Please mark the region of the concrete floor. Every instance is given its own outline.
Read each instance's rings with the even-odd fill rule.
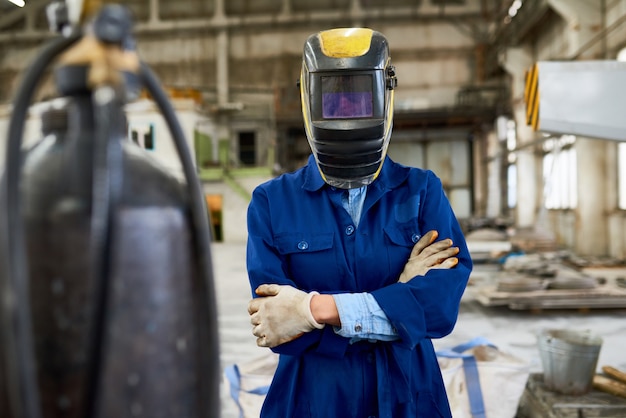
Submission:
[[[626,345],[626,310],[593,310],[589,312],[580,312],[573,310],[533,312],[515,311],[502,307],[484,307],[474,299],[471,285],[463,298],[458,322],[454,331],[447,337],[434,341],[436,348],[450,347],[478,336],[485,337],[502,350],[527,361],[531,367],[531,372],[542,372],[539,356],[536,336],[542,329],[551,328],[582,330],[590,330],[604,339],[598,363],[598,369],[603,365],[609,365],[626,371],[626,357],[623,352]],[[245,268],[245,244],[221,243],[213,243],[212,252],[218,302],[221,355],[221,363],[223,367],[244,362],[263,355],[267,350],[256,346],[247,314],[247,304],[251,296]],[[222,418],[239,418],[238,411],[229,394],[229,387],[225,384],[221,387],[222,395]],[[472,277],[479,277],[490,272],[478,264]]]

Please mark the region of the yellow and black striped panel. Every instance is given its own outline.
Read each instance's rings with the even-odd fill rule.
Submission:
[[[539,126],[539,91],[538,84],[539,78],[538,69],[538,65],[534,64],[526,73],[525,79],[524,100],[526,107],[526,123],[531,126],[534,130],[537,130]]]

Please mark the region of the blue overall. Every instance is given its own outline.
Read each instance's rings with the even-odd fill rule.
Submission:
[[[443,337],[452,331],[457,319],[460,301],[473,266],[462,232],[442,188],[441,181],[430,171],[402,166],[386,158],[380,175],[368,188],[358,229],[342,205],[341,195],[345,190],[332,188],[324,182],[311,155],[308,165],[293,173],[285,174],[255,188],[248,212],[247,266],[252,290],[264,283],[287,284],[302,290],[331,294],[368,292],[372,294],[398,333],[400,339],[390,342],[367,340],[350,344],[350,339],[337,335],[332,326],[310,332],[292,341],[273,348],[280,355],[279,364],[260,416],[276,418],[359,418],[450,417],[451,413],[431,339]],[[453,269],[433,270],[406,283],[396,283],[413,247],[423,234],[433,229],[439,231],[439,239],[450,238],[459,249],[459,264]]]

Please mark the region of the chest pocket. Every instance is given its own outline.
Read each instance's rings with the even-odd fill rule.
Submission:
[[[390,273],[394,277],[398,277],[404,268],[407,261],[414,246],[422,236],[421,232],[415,223],[409,223],[400,225],[396,224],[384,227],[385,235],[389,245],[386,246],[388,256]]]
[[[409,225],[389,225],[384,228],[385,234],[391,243],[396,245],[409,247],[411,248],[421,239],[422,235],[420,231],[416,225],[411,224]]]
[[[274,237],[274,244],[278,252],[284,257],[287,275],[303,290],[310,289],[323,290],[325,278],[337,274],[337,256],[334,247],[334,232],[318,233],[299,233],[295,232],[278,235]]]

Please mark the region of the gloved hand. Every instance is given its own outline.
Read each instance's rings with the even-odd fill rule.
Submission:
[[[438,231],[432,230],[427,233],[416,243],[411,252],[409,259],[405,265],[404,269],[397,281],[405,283],[417,276],[423,276],[431,269],[448,269],[458,265],[458,258],[454,257],[459,251],[458,247],[452,247],[453,243],[451,239],[445,239],[438,242],[434,242],[438,235]]]
[[[257,337],[257,345],[263,347],[273,347],[294,340],[303,334],[316,328],[320,329],[325,326],[316,322],[311,312],[310,304],[311,298],[319,292],[306,293],[288,285],[264,284],[255,289],[255,293],[261,297],[253,299],[249,302],[248,311],[253,329],[253,334]]]

